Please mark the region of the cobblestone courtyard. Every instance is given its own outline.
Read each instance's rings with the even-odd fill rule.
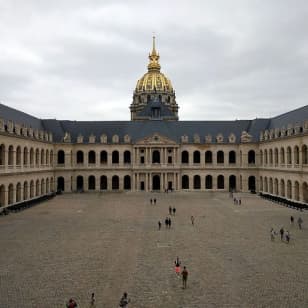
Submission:
[[[131,300],[130,307],[160,308],[221,307],[308,307],[307,283],[308,279],[308,213],[303,213],[271,203],[253,195],[241,195],[242,206],[234,205],[227,193],[195,193],[182,192],[169,194],[131,193],[76,194],[62,195],[25,211],[0,218],[0,308],[17,307],[64,307],[67,299],[74,296],[80,307],[89,307],[91,292],[96,294],[96,307],[117,308],[122,292],[127,291]],[[178,255],[189,272],[187,290],[182,289],[181,280],[174,272],[173,263]],[[281,225],[290,230],[291,240],[289,245],[277,239],[271,243],[269,231],[272,226],[278,231]],[[166,230],[164,224],[159,232],[157,225],[158,220],[163,221],[168,214],[169,205],[177,207],[176,217],[172,217],[172,230]],[[289,222],[290,214],[297,219],[300,214],[304,221],[304,230],[298,230],[297,225],[291,226]],[[157,205],[150,205],[149,199],[156,197]],[[195,225],[191,225],[190,216],[195,216]]]

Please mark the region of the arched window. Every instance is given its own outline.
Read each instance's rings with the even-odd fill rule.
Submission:
[[[266,176],[264,179],[264,191],[267,192],[268,192],[268,180]]]
[[[59,150],[57,156],[57,164],[64,164],[65,162],[65,155],[63,150]]]
[[[64,187],[65,187],[64,182],[64,178],[62,177],[58,177],[57,180],[57,191],[61,191],[61,192],[65,190]]]
[[[294,186],[294,199],[297,201],[299,201],[299,182],[297,181],[295,181]]]
[[[6,186],[2,185],[0,187],[0,207],[6,206],[5,205],[5,187]]]
[[[32,147],[30,150],[30,164],[32,168],[34,164],[34,150]]]
[[[256,190],[256,183],[255,176],[249,176],[248,181],[248,190],[252,191],[250,192],[255,192]]]
[[[47,177],[46,182],[46,188],[45,192],[48,194],[50,191],[49,180]]]
[[[220,189],[224,189],[224,177],[223,175],[219,175],[217,178],[217,188]]]
[[[124,176],[124,190],[130,190],[131,188],[131,177],[129,175],[125,175],[127,176]]]
[[[40,184],[39,180],[36,180],[36,186],[35,195],[38,196],[40,195]]]
[[[266,148],[264,151],[264,163],[266,167],[268,163],[268,153]]]
[[[263,163],[263,152],[264,151],[260,150],[260,164],[262,167]]]
[[[181,162],[184,163],[188,164],[189,162],[189,155],[188,151],[182,151],[181,156]]]
[[[269,193],[272,194],[273,194],[273,180],[271,177],[269,180]]]
[[[13,204],[14,200],[14,188],[13,184],[9,184],[8,189],[8,205]]]
[[[183,175],[182,178],[182,189],[189,189],[189,177],[187,175]]]
[[[36,149],[35,154],[35,165],[38,166],[39,166],[40,160],[40,153],[39,149]]]
[[[201,187],[201,180],[199,175],[195,175],[193,179],[194,185],[194,189],[200,189]]]
[[[124,164],[130,164],[131,162],[131,152],[129,151],[124,151]]]
[[[308,164],[308,149],[307,145],[303,145],[302,148],[302,164]]]
[[[96,155],[95,151],[92,150],[88,152],[88,163],[91,164],[95,164],[96,162]]]
[[[8,161],[8,165],[13,166],[14,162],[14,149],[12,145],[9,146]]]
[[[274,162],[275,166],[278,166],[279,159],[278,148],[275,148],[274,153]]]
[[[96,187],[95,182],[95,176],[91,175],[90,177],[89,175],[88,182],[88,189],[91,190],[95,190],[95,185]]]
[[[283,164],[281,165],[285,164],[285,152],[284,148],[281,148],[280,151],[280,164]]]
[[[205,163],[212,163],[213,162],[212,157],[212,152],[210,151],[206,151],[205,154]]]
[[[79,175],[78,177],[77,175],[76,182],[76,187],[78,192],[82,192],[84,189],[84,181],[83,176]]]
[[[276,177],[274,180],[274,193],[275,195],[279,195],[278,183],[278,179]]]
[[[30,185],[30,198],[33,198],[34,196],[34,182],[35,181],[31,180]]]
[[[106,151],[104,150],[100,152],[100,163],[103,164],[107,164],[108,160],[108,155]]]
[[[27,200],[28,198],[28,183],[26,180],[23,185],[23,200]]]
[[[79,151],[81,150],[77,151],[76,156],[76,163],[79,164],[83,164],[84,162],[84,155],[83,151]]]
[[[41,149],[41,158],[40,156],[41,160],[41,165],[44,165],[45,163],[45,153],[44,149]]]
[[[230,151],[229,154],[229,164],[235,164],[236,162],[236,155],[235,151]]]
[[[53,166],[53,152],[51,149],[50,154],[50,165]]]
[[[154,150],[152,154],[152,163],[160,163],[160,152],[158,150]]]
[[[19,145],[16,150],[16,166],[21,166],[21,148]]]
[[[119,164],[119,152],[117,151],[113,151],[112,154],[112,164]]]
[[[107,185],[108,187],[107,181],[107,177],[104,175],[100,177],[100,189],[103,190],[107,190]]]
[[[218,151],[217,154],[217,163],[219,164],[223,164],[224,162],[224,152],[222,151]]]
[[[255,152],[254,150],[250,150],[248,153],[248,164],[255,164]]]
[[[45,193],[45,181],[43,178],[41,181],[41,195],[44,195]]]
[[[207,175],[205,178],[205,188],[207,189],[211,189],[213,188],[212,177],[211,175]]]
[[[296,146],[294,148],[294,164],[299,165],[299,148],[300,147]]]
[[[0,146],[0,165],[4,166],[5,164],[5,146],[6,145],[2,144]]]
[[[229,191],[233,191],[236,190],[236,176],[234,175],[230,175],[229,178]]]
[[[283,197],[285,197],[285,183],[283,179],[281,179],[280,184],[280,195]]]
[[[287,183],[287,198],[292,199],[292,184],[290,180],[288,180]]]
[[[16,202],[20,202],[21,200],[21,183],[17,183],[16,188]]]
[[[196,164],[200,164],[200,151],[194,151],[193,156],[193,163]]]
[[[308,203],[308,186],[307,182],[304,182],[302,186],[303,197],[303,201],[306,203]]]
[[[263,179],[261,175],[260,177],[260,190],[262,193],[263,189]]]
[[[291,147],[287,147],[287,164],[290,165],[292,164],[292,154]]]
[[[48,167],[49,163],[49,151],[47,148],[45,156],[45,163]]]
[[[273,151],[271,148],[269,151],[269,164],[272,165],[273,163]]]
[[[118,190],[119,188],[119,177],[115,175],[115,176],[112,177],[112,190]]]

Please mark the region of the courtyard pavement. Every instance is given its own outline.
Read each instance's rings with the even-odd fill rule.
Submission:
[[[91,292],[95,293],[97,308],[117,308],[122,293],[126,291],[131,301],[129,308],[144,308],[271,307],[308,307],[308,213],[286,208],[249,194],[238,194],[242,201],[242,205],[234,205],[228,193],[199,193],[187,192],[159,193],[120,193],[70,194],[58,196],[53,199],[21,212],[0,217],[0,308],[19,307],[44,308],[65,307],[65,302],[71,297],[75,298],[79,307],[90,307]],[[181,278],[174,273],[174,260],[178,256],[189,272],[187,289],[182,289]],[[270,239],[270,228],[274,227],[278,233],[281,226],[290,231],[291,239],[289,245],[281,241],[278,235],[273,243]],[[168,206],[176,207],[176,216],[171,216],[172,225],[170,230],[165,229],[164,220],[168,213]],[[296,223],[290,226],[290,215],[304,218],[303,230],[299,230]],[[157,205],[151,205],[149,198],[157,198]],[[190,216],[195,216],[195,225],[191,224]],[[158,230],[158,220],[162,220],[162,229]]]

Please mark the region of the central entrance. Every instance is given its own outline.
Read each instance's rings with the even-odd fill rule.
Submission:
[[[158,175],[154,175],[152,179],[152,189],[155,190],[160,190],[160,176]]]

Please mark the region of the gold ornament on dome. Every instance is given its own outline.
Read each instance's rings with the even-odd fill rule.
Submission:
[[[155,36],[153,36],[153,44],[152,51],[149,55],[148,71],[137,83],[135,92],[139,92],[148,91],[166,92],[173,93],[173,88],[171,82],[164,74],[159,71],[161,67],[159,63],[159,58],[160,58],[159,54],[156,50],[155,43]]]

